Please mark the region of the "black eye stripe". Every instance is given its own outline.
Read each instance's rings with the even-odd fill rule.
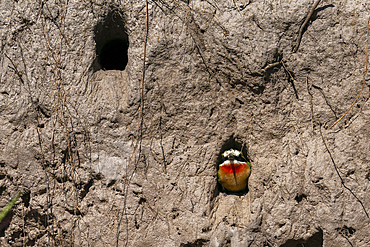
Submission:
[[[243,162],[247,162],[246,161],[241,155],[239,156],[234,157],[235,160]]]

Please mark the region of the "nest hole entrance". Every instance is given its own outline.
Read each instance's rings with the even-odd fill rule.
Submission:
[[[129,40],[127,32],[125,26],[125,22],[122,14],[118,11],[110,11],[107,15],[102,21],[97,24],[94,31],[95,35],[94,38],[96,45],[96,58],[92,66],[94,71],[103,70],[125,70],[126,66],[128,62],[128,56]]]

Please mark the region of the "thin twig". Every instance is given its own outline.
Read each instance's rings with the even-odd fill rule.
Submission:
[[[264,69],[264,71],[268,71],[267,70],[277,66],[281,64],[282,62],[283,61],[279,61],[271,64],[268,64]]]
[[[20,81],[23,85],[27,86],[28,96],[35,114],[36,124],[37,124],[36,129],[37,134],[39,143],[40,150],[42,158],[41,160],[42,164],[42,167],[45,173],[47,201],[46,219],[47,223],[47,232],[48,236],[47,241],[47,246],[51,245],[50,244],[49,217],[49,208],[50,202],[49,179],[45,164],[45,157],[44,152],[42,146],[42,139],[41,134],[39,128],[40,124],[37,109],[35,105],[33,97],[32,97],[30,84],[28,76],[27,66],[26,65],[22,47],[20,43],[18,43],[18,45],[20,49],[20,53],[24,69],[24,72],[26,80],[24,80],[21,73],[11,58],[4,53],[5,57],[10,61],[13,67],[10,67],[15,73],[18,77]]]
[[[357,200],[361,205],[367,217],[368,219],[369,217],[369,216],[362,202],[354,193],[351,189],[346,186],[339,172],[340,170],[335,161],[331,152],[328,147],[326,142],[322,133],[321,126],[320,124],[320,133],[324,144],[330,156],[331,160],[334,165],[334,167],[338,176],[340,179],[342,186],[350,192]]]
[[[198,44],[196,40],[192,34],[190,32],[191,38],[192,36],[193,41],[195,44],[198,52],[200,56],[203,63],[204,64],[207,71],[211,78],[212,76],[212,74],[207,64],[206,63],[201,51],[201,49]]]
[[[293,90],[297,99],[298,100],[299,100],[298,93],[295,87],[294,81],[295,83],[296,81],[290,71],[288,70],[283,61],[279,62],[282,64],[286,72],[287,72],[291,79],[291,82]]]
[[[351,247],[353,247],[353,245],[349,239],[345,234],[341,234],[348,242],[349,243]]]
[[[148,0],[145,0],[145,20],[144,49],[142,69],[141,90],[140,110],[139,113],[139,133],[137,139],[139,143],[139,156],[137,162],[139,162],[142,151],[143,123],[144,94],[145,67],[146,53],[147,48],[149,20],[148,9]],[[129,237],[128,235],[129,233],[128,220],[126,210],[127,194],[129,181],[128,180],[128,175],[126,174],[123,186],[124,187],[123,191],[127,190],[126,191],[124,199],[123,211],[117,226],[116,241],[116,246],[119,247],[119,234],[120,234],[119,230],[123,214],[125,214],[126,220],[126,241],[124,246],[127,246]],[[129,179],[131,179],[135,172],[137,165],[135,165],[134,170]],[[127,173],[129,172],[129,164],[126,169]],[[134,152],[137,150],[135,148]]]
[[[313,97],[311,91],[312,83],[310,86],[308,83],[308,77],[306,77],[306,84],[308,92],[310,97],[310,101],[311,115],[311,119],[312,129],[314,129],[313,116]]]
[[[163,141],[162,126],[161,127],[162,123],[161,118],[160,116],[159,123],[160,139],[160,143],[161,149],[163,160],[164,172],[167,173],[167,163],[165,158],[165,154],[163,146]]]
[[[144,100],[143,102],[144,94],[144,87],[145,73],[145,69],[146,51],[147,47],[148,31],[148,25],[149,21],[148,12],[148,0],[145,0],[145,12],[146,10],[145,19],[145,26],[144,49],[142,71],[141,90],[141,94],[140,111],[140,115],[139,119],[140,123],[140,136],[142,137],[143,120],[143,116]]]
[[[366,77],[368,69],[368,57],[369,39],[369,28],[370,18],[369,16],[367,27],[367,34],[366,51],[366,62],[364,76],[363,80],[362,87],[358,95],[354,101],[344,114],[333,124],[326,130],[329,130],[335,125],[347,114],[357,101],[361,95],[365,85],[366,81]]]
[[[293,50],[293,54],[294,53],[298,50],[300,44],[304,29],[309,21],[315,10],[317,6],[320,2],[322,0],[317,0],[312,7],[311,10],[306,18],[305,22],[302,25],[299,31],[299,34],[297,39],[296,44]]]

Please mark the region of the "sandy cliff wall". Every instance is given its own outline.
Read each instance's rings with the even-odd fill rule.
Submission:
[[[0,233],[0,246],[305,246],[370,246],[370,196],[370,130],[369,81],[365,80],[367,29],[370,7],[367,1],[321,1],[302,32],[301,43],[297,46],[300,29],[314,4],[313,0],[289,1],[285,0],[169,1],[96,1],[0,1],[0,207],[4,206],[20,190],[25,192],[1,226]],[[243,149],[251,161],[252,169],[247,192],[235,194],[223,192],[217,182],[217,165],[221,152],[229,148]],[[352,108],[341,121],[329,130],[330,126],[344,114],[362,90],[361,94]]]

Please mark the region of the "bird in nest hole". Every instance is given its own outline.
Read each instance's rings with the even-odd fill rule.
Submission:
[[[219,166],[218,175],[218,181],[226,191],[237,192],[244,190],[247,186],[247,180],[251,172],[251,164],[246,160],[241,152],[237,150],[231,149],[222,153],[222,162]]]

